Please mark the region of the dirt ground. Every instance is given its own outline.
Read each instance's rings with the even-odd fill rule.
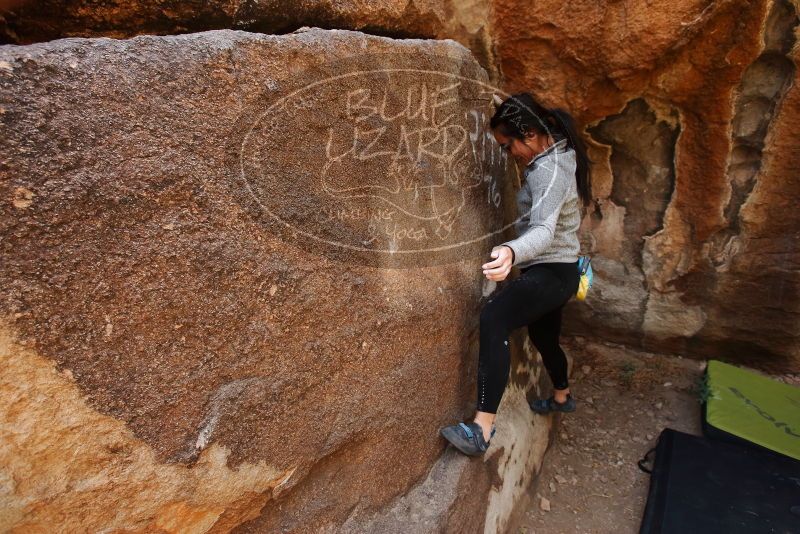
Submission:
[[[545,456],[541,473],[529,492],[528,501],[509,532],[516,533],[559,534],[608,533],[621,534],[638,532],[649,486],[649,476],[638,468],[637,463],[655,444],[661,431],[665,427],[700,435],[699,383],[706,362],[632,351],[620,346],[587,342],[581,338],[561,339],[564,350],[575,359],[570,384],[571,393],[577,402],[577,411],[560,416],[554,441]]]
[[[567,414],[559,414],[553,443],[545,455],[542,469],[519,513],[508,532],[516,534],[617,534],[638,533],[649,487],[649,476],[638,468],[637,463],[655,444],[661,431],[666,427],[701,436],[700,382],[707,362],[630,350],[620,345],[596,343],[577,337],[561,339],[563,348],[574,360],[569,389],[577,402],[577,411]],[[771,375],[770,377],[800,387],[800,374]]]

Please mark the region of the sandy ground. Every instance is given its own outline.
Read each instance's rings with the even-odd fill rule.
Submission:
[[[562,339],[564,350],[575,358],[570,387],[577,404],[576,412],[558,415],[557,434],[544,459],[543,468],[509,533],[561,534],[604,533],[638,533],[649,486],[649,476],[638,468],[637,463],[654,444],[665,427],[700,435],[699,383],[706,362],[631,351],[620,346],[587,342],[581,338]]]
[[[508,532],[532,534],[617,534],[638,533],[649,487],[649,476],[638,468],[637,463],[655,444],[661,431],[666,427],[701,436],[700,385],[706,362],[702,361],[634,351],[618,345],[597,343],[577,338],[562,338],[563,349],[574,359],[570,389],[577,402],[577,411],[567,414],[559,414],[553,443],[545,455],[542,469]],[[800,373],[767,376],[800,387]]]

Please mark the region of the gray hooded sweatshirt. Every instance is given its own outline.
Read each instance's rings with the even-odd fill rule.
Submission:
[[[567,262],[577,262],[580,251],[578,232],[581,221],[581,213],[576,181],[576,155],[574,149],[567,146],[567,140],[562,138],[533,158],[528,164],[524,172],[524,182],[517,194],[518,219],[514,224],[519,237],[502,244],[510,247],[514,252],[513,266],[524,267],[538,263]]]

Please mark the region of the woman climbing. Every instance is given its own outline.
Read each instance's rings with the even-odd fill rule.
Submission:
[[[531,409],[540,414],[575,411],[576,404],[570,393],[567,378],[567,360],[559,344],[562,308],[577,291],[579,282],[578,261],[580,245],[577,233],[581,220],[580,200],[587,206],[591,197],[589,162],[584,143],[577,133],[571,116],[563,110],[543,108],[528,92],[511,96],[499,105],[490,122],[493,137],[524,169],[524,182],[517,196],[518,219],[515,224],[519,237],[492,248],[491,261],[481,266],[486,278],[493,281],[504,281],[514,265],[519,266],[521,275],[493,293],[481,311],[479,360],[477,383],[477,410],[472,422],[443,427],[439,432],[464,454],[480,455],[485,452],[493,435],[496,412],[508,380],[510,369],[509,333],[525,325],[531,340],[541,355],[554,388],[553,396],[530,402]]]

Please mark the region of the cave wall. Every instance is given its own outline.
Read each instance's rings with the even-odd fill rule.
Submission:
[[[796,165],[800,134],[790,126],[797,97],[798,5],[791,1],[668,2],[537,2],[530,6],[511,0],[497,0],[493,5],[494,38],[508,92],[529,90],[550,106],[561,106],[572,112],[585,131],[593,161],[593,201],[580,228],[584,252],[594,254],[595,285],[586,303],[571,302],[565,330],[658,351],[739,362],[775,371],[796,371],[800,366],[800,318],[797,305],[800,285],[797,212],[790,208],[798,198]]]

